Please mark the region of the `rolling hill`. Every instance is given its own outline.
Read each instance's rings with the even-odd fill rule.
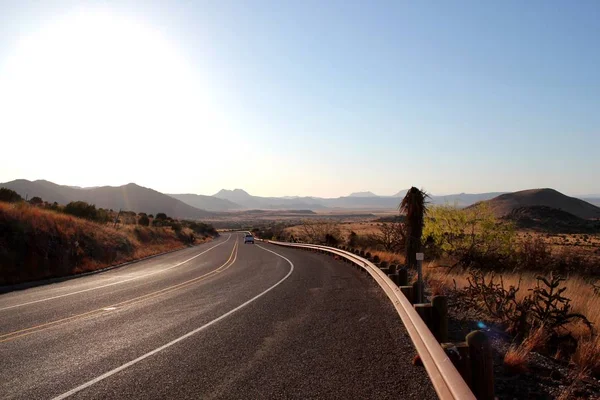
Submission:
[[[587,219],[600,218],[600,208],[580,199],[567,196],[553,189],[545,188],[543,189],[535,189],[503,194],[485,202],[489,205],[496,216],[503,217],[508,215],[518,208],[536,206],[544,206],[564,211],[580,218]]]
[[[523,228],[539,230],[544,232],[567,233],[596,233],[600,232],[600,220],[596,220],[583,219],[565,211],[550,207],[544,206],[526,206],[514,209],[507,215],[503,218],[514,222],[518,227]]]
[[[240,210],[244,208],[240,205],[229,200],[212,196],[192,194],[167,194],[170,196],[196,208],[203,209],[209,211],[221,211]]]
[[[5,183],[1,183],[0,187],[5,187],[14,190],[22,196],[31,198],[37,195],[47,202],[56,202],[60,204],[66,204],[72,201],[85,201],[101,208],[117,210],[121,209],[152,214],[163,212],[170,216],[180,218],[199,218],[211,215],[208,211],[199,209],[174,198],[149,188],[143,187],[133,183],[116,187],[108,186],[89,188],[75,188],[42,180],[30,181],[21,179]]]

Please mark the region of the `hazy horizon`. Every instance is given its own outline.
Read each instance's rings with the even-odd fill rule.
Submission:
[[[512,191],[549,187],[574,197],[600,193],[600,112],[600,52],[594,51],[600,32],[600,2],[507,2],[488,4],[473,1],[438,3],[380,2],[365,4],[306,2],[150,2],[130,1],[97,3],[93,1],[1,2],[0,8],[0,129],[4,151],[0,160],[0,183],[16,179],[43,179],[68,186],[118,186],[132,182],[165,193],[214,194],[224,188],[240,188],[259,196],[308,196],[332,198],[365,191],[387,196],[414,185],[437,195]]]
[[[356,190],[337,196],[318,196],[308,193],[301,194],[273,195],[274,196],[250,192],[242,187],[226,188],[221,188],[219,191],[212,193],[178,192],[168,192],[152,187],[141,185],[135,182],[131,182],[115,185],[108,185],[86,186],[65,184],[58,182],[51,182],[58,185],[78,188],[83,189],[88,189],[100,187],[118,187],[133,184],[155,190],[165,194],[173,195],[180,194],[191,194],[209,196],[213,196],[222,190],[226,190],[230,191],[237,190],[243,190],[252,196],[265,197],[280,197],[278,198],[291,197],[336,198],[341,197],[347,197],[351,195],[369,192],[378,197],[394,197],[398,192],[409,189],[409,187],[399,189],[392,193],[377,193],[367,190]],[[475,194],[513,192],[521,190],[538,189],[547,189],[540,187],[538,188],[535,187],[531,188],[521,189],[513,191],[503,190],[487,192],[469,192],[461,191],[449,193],[438,193],[429,191],[425,188],[420,188],[425,190],[429,195],[440,196],[444,196],[466,194]],[[596,193],[588,193],[574,194],[562,192],[563,194],[574,197],[591,198],[599,198],[600,194]],[[41,178],[39,180],[49,181],[49,180]],[[35,181],[35,179],[26,179],[30,181]],[[1,183],[6,183],[11,181],[0,182]],[[20,180],[25,178],[16,178]]]

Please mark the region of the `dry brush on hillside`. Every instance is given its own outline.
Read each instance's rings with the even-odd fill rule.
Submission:
[[[207,240],[208,235],[197,235],[193,230],[178,223],[169,226],[151,227],[135,224],[128,225],[98,222],[69,215],[53,210],[40,208],[23,202],[11,203],[0,202],[0,286],[53,277],[63,276],[100,269],[108,266],[141,258],[166,251],[180,248]],[[193,228],[207,228],[194,223]]]

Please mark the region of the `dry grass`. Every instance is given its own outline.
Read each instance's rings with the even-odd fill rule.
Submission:
[[[574,355],[573,354],[572,360],[582,373],[586,374],[592,374],[596,376],[600,375],[600,337],[596,336],[595,338],[591,338],[580,340]]]
[[[513,345],[509,348],[504,357],[503,362],[504,368],[507,373],[513,375],[526,373],[528,370],[528,361],[530,350],[525,346],[523,342],[521,345]]]
[[[385,261],[389,263],[390,264],[404,264],[405,258],[403,255],[393,253],[384,251],[370,250],[369,251],[372,255],[373,256],[378,256],[381,261]]]
[[[597,330],[600,326],[600,297],[595,293],[592,284],[581,277],[577,276],[571,276],[563,283],[567,288],[563,295],[571,300],[572,311],[576,313],[580,313],[586,316]],[[436,262],[431,262],[424,265],[424,275],[426,279],[431,284],[448,288],[453,288],[455,283],[458,289],[468,286],[467,273],[459,270],[450,270],[449,268],[440,266]],[[519,285],[519,280],[521,289],[517,294],[517,298],[522,298],[530,293],[528,289],[534,288],[537,282],[535,273],[524,273],[520,274],[507,272],[501,274],[506,287]],[[576,324],[569,327],[572,332],[576,337],[588,333],[587,329],[579,324]]]
[[[0,284],[13,284],[21,282],[90,271],[167,251],[185,247],[186,243],[171,228],[161,227],[147,227],[128,225],[115,228],[110,224],[101,224],[24,204],[10,204],[0,202],[0,227],[11,234],[0,237]]]
[[[351,232],[355,232],[358,236],[365,236],[375,234],[379,232],[379,228],[378,230],[379,223],[371,222],[349,222],[347,223],[339,223],[336,225],[339,229],[342,236],[345,240],[349,237]],[[300,225],[295,226],[287,227],[284,231],[296,237],[302,236],[302,229]]]
[[[545,349],[551,336],[542,324],[541,326],[535,327],[530,331],[527,338],[523,342],[523,344],[528,351],[539,351]]]
[[[503,362],[504,367],[507,373],[512,374],[521,374],[528,371],[528,366],[529,354],[533,351],[543,350],[547,346],[550,336],[544,326],[540,326],[532,328],[527,337],[519,344],[514,344],[509,348],[504,357]]]

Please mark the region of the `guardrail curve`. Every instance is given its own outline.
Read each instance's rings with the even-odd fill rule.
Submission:
[[[453,364],[427,326],[395,283],[380,269],[370,261],[353,253],[332,247],[319,245],[281,242],[265,240],[266,242],[281,246],[325,251],[340,256],[353,262],[367,271],[375,280],[384,291],[393,304],[406,328],[413,343],[431,380],[438,397],[442,400],[476,400],[471,390]]]

